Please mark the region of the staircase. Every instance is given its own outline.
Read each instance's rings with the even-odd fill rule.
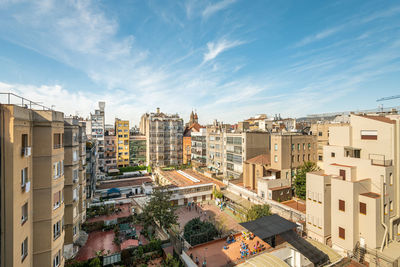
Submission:
[[[358,241],[355,246],[353,250],[353,258],[359,262],[359,263],[363,264],[364,262],[366,252],[366,248],[365,247],[361,247],[359,241]]]

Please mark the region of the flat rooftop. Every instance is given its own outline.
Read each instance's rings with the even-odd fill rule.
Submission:
[[[120,218],[127,217],[131,215],[131,204],[124,204],[120,205],[115,205],[115,209],[121,209],[121,211],[117,213],[115,212],[109,215],[102,215],[100,216],[87,219],[88,224],[89,223],[101,221],[106,221],[115,219]]]
[[[188,169],[185,170],[177,171],[176,170],[170,171],[166,171],[160,170],[156,171],[162,176],[168,180],[174,185],[178,187],[194,186],[195,185],[207,184],[212,183],[222,187],[226,186],[221,182],[215,179],[211,178],[210,178],[192,170]]]
[[[364,193],[360,194],[360,195],[372,198],[379,198],[380,196],[381,195],[373,192],[366,192],[368,193]]]
[[[280,204],[282,204],[287,206],[291,208],[299,211],[303,213],[306,213],[306,204],[300,201],[292,199],[292,200],[285,201]]]
[[[97,186],[96,189],[104,189],[117,188],[124,187],[137,186],[141,185],[146,182],[152,182],[152,178],[151,180],[150,176],[143,176],[145,177],[135,178],[119,179],[115,180],[105,181],[101,181],[100,185]]]
[[[191,248],[186,252],[188,256],[193,255],[193,260],[195,260],[197,256],[201,265],[203,261],[205,255],[207,263],[207,266],[224,266],[241,261],[240,245],[242,240],[242,234],[240,233],[235,235],[236,241],[228,245],[226,242],[226,238],[214,240],[200,245],[195,246]],[[257,241],[267,250],[271,248],[267,243],[263,241],[259,238],[255,236],[253,240],[243,240],[248,246],[248,248],[252,250],[257,243]],[[228,249],[224,250],[224,246],[227,246]]]

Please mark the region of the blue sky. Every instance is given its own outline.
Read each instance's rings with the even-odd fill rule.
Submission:
[[[209,123],[215,118],[228,122],[234,122],[262,113],[296,117],[316,113],[376,108],[376,98],[400,94],[400,4],[396,1],[270,1],[246,0],[188,1],[169,0],[148,1],[140,0],[118,1],[56,1],[0,0],[0,92],[12,91],[70,114],[78,114],[85,117],[96,107],[99,100],[106,100],[106,120],[111,123],[116,117],[131,120],[131,124],[137,124],[141,114],[159,107],[168,114],[178,112],[186,121],[192,109],[197,109],[201,123]],[[384,106],[400,105],[400,100],[385,101]]]

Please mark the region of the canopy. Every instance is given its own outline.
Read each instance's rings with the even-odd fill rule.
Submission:
[[[120,189],[116,188],[112,188],[107,190],[107,194],[119,193],[120,195]]]
[[[251,208],[253,204],[249,201],[233,193],[226,190],[222,190],[223,195],[227,198],[238,204],[247,209],[249,209]]]

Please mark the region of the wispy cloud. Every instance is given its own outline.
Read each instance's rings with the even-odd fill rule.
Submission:
[[[207,18],[218,12],[227,8],[232,4],[236,2],[236,0],[222,0],[222,1],[212,4],[208,5],[204,10],[202,13],[203,17],[206,18]]]
[[[245,41],[236,40],[234,41],[230,41],[225,39],[221,39],[216,42],[209,42],[207,43],[207,47],[208,51],[204,54],[203,59],[203,63],[214,59],[221,53],[227,50],[246,43]]]
[[[295,47],[299,47],[307,45],[314,42],[319,41],[337,33],[343,29],[343,26],[340,26],[336,27],[330,28],[320,32],[306,37],[297,43],[296,42]]]

